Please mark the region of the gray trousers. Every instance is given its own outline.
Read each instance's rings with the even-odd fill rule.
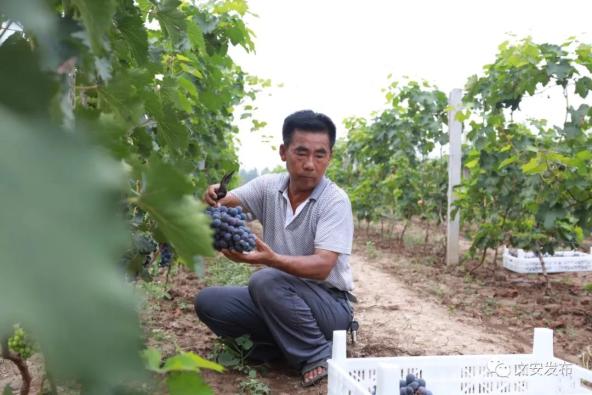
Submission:
[[[291,365],[300,370],[304,365],[331,358],[333,330],[344,330],[348,328],[352,318],[350,306],[343,292],[329,290],[321,285],[300,278],[272,268],[266,268],[254,273],[246,287],[208,287],[199,292],[195,300],[195,309],[199,319],[203,322],[218,336],[234,338],[248,334],[255,345],[249,357],[261,361],[269,361],[284,356]]]

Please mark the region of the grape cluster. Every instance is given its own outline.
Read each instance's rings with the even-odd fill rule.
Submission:
[[[218,207],[208,207],[207,212],[212,219],[211,226],[215,230],[214,239],[214,246],[215,250],[230,249],[240,252],[247,252],[253,250],[256,244],[256,240],[255,236],[245,224],[246,216],[242,211],[242,207],[232,207],[220,206]]]
[[[173,257],[173,253],[171,249],[171,246],[167,243],[161,243],[159,244],[160,256],[160,260],[159,265],[162,267],[169,267]]]
[[[426,384],[425,380],[421,378],[417,378],[414,374],[408,374],[405,379],[401,379],[399,383],[400,391],[400,395],[433,395],[431,391],[426,389]]]
[[[15,325],[14,330],[14,334],[10,337],[8,341],[8,345],[11,350],[16,353],[23,359],[27,359],[33,354],[34,350],[33,342],[30,338],[25,332],[19,325]]]

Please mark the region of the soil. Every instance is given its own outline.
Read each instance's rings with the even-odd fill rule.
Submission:
[[[592,295],[586,292],[583,286],[592,282],[592,273],[569,273],[550,275],[551,291],[546,295],[542,276],[516,274],[501,267],[499,255],[494,267],[490,262],[493,257],[487,256],[487,263],[468,274],[478,263],[472,259],[451,268],[444,265],[441,229],[427,245],[419,229],[407,231],[408,236],[403,243],[380,236],[379,228],[367,234],[359,230],[351,259],[354,275],[355,293],[360,302],[354,308],[360,327],[356,345],[348,344],[348,355],[356,357],[411,355],[431,355],[517,353],[531,352],[533,331],[536,326],[554,328],[555,354],[568,361],[580,364],[591,359],[582,355],[592,344]],[[177,349],[195,352],[203,356],[211,356],[216,338],[196,317],[193,308],[193,296],[205,286],[203,280],[187,270],[181,270],[171,279],[169,297],[163,298],[152,295],[145,305],[142,317],[150,344],[159,347],[165,355],[174,354]],[[326,381],[311,388],[302,389],[298,373],[280,363],[256,368],[258,380],[270,388],[272,394],[326,394]],[[248,377],[243,373],[228,371],[222,374],[205,371],[204,376],[216,394],[237,394]],[[15,368],[0,359],[0,389],[7,383],[18,389],[18,375]]]

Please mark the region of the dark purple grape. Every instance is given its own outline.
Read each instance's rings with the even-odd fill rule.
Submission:
[[[214,208],[210,207],[206,209],[207,214],[212,218],[211,227],[214,231],[213,241],[214,248],[218,250],[228,248],[238,251],[250,251],[256,246],[255,237],[249,228],[246,226],[244,221],[245,215],[240,207],[229,207],[221,206]]]
[[[159,265],[162,267],[168,267],[173,257],[173,254],[170,245],[167,243],[160,243],[159,247],[160,253],[160,260]]]
[[[407,385],[411,383],[416,380],[416,376],[413,374],[409,373],[408,375],[407,373],[406,379],[406,383]]]
[[[144,258],[143,266],[145,267],[149,265],[150,264],[152,260],[150,255],[146,255]]]
[[[419,383],[420,387],[426,387],[426,381],[422,378],[418,378],[417,381]]]

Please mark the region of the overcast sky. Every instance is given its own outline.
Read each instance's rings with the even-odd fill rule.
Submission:
[[[248,72],[284,85],[270,90],[271,96],[263,95],[257,99],[256,118],[269,123],[262,132],[250,133],[249,124],[241,123],[239,159],[243,168],[270,168],[282,163],[272,147],[281,144],[281,127],[284,117],[297,110],[308,108],[325,113],[334,120],[338,128],[338,137],[346,134],[341,122],[344,117],[353,116],[369,117],[371,112],[384,109],[384,95],[381,91],[387,84],[387,75],[392,72],[394,80],[407,76],[416,79],[424,79],[448,93],[452,88],[462,88],[470,74],[480,74],[483,66],[494,61],[498,45],[512,34],[520,38],[530,35],[536,41],[560,43],[571,35],[582,41],[591,42],[592,0],[495,0],[414,0],[410,1],[380,0],[351,1],[343,0],[249,0],[249,8],[257,17],[247,16],[247,24],[255,33],[256,54],[233,51],[233,57]],[[274,136],[271,143],[262,143],[261,133]]]

